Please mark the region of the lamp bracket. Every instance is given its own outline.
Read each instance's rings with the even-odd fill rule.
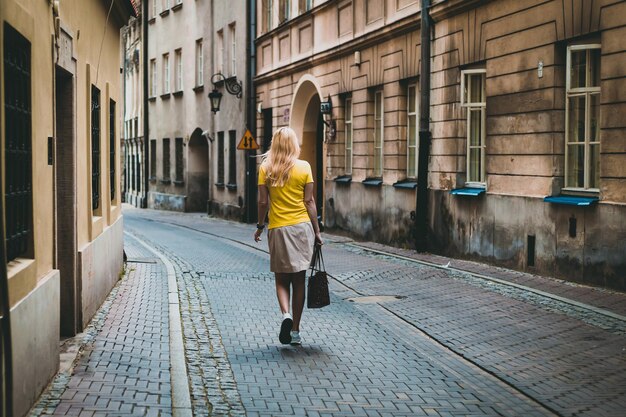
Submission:
[[[227,92],[239,98],[243,97],[242,96],[242,82],[237,80],[236,76],[226,78],[223,74],[218,72],[218,73],[212,75],[211,81],[215,88],[216,85],[223,82]]]

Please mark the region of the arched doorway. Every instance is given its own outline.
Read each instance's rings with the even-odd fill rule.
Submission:
[[[314,193],[317,205],[318,214],[323,220],[324,210],[324,180],[325,162],[324,157],[325,153],[323,140],[324,130],[323,119],[320,113],[321,91],[317,80],[309,75],[304,75],[298,83],[291,107],[291,126],[301,140],[301,158],[309,162],[312,169],[314,181]]]
[[[187,195],[186,210],[190,212],[202,212],[207,213],[208,209],[209,191],[209,148],[208,143],[200,128],[196,128],[192,134],[188,143],[187,162]]]

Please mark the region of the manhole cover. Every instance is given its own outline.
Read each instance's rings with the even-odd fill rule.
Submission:
[[[381,295],[376,296],[365,296],[349,298],[346,300],[353,302],[367,304],[379,303],[395,301],[397,300],[406,298],[405,296]]]

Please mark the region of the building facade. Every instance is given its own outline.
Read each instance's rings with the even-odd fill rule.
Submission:
[[[231,94],[226,90],[246,92],[243,85],[246,68],[246,2],[242,0],[233,1],[223,8],[218,2],[179,0],[157,0],[149,3],[148,49],[149,63],[149,125],[150,129],[149,156],[149,183],[148,204],[150,208],[181,211],[208,212],[231,218],[241,218],[244,202],[244,154],[235,149],[245,130],[245,101],[240,94]],[[208,94],[214,89],[222,95],[219,111],[213,114]]]
[[[129,1],[67,0],[61,2],[4,0],[0,3],[1,107],[1,209],[3,226],[2,249],[8,289],[2,327],[11,330],[3,340],[9,343],[4,358],[9,379],[3,382],[8,415],[24,416],[59,368],[59,337],[73,335],[82,330],[92,317],[118,279],[122,267],[123,245],[121,208],[119,142],[121,121],[120,46],[120,29],[134,11]]]
[[[319,210],[327,227],[342,229],[359,238],[411,247],[415,238],[413,215],[425,204],[428,215],[428,249],[446,255],[480,260],[571,280],[625,290],[626,284],[626,126],[624,120],[626,2],[613,0],[595,1],[474,1],[436,0],[431,2],[430,74],[421,74],[420,2],[416,0],[298,0],[257,0],[256,89],[260,109],[257,134],[265,148],[274,129],[290,124],[302,139],[302,156],[313,166]],[[420,146],[428,155],[427,199],[416,201]],[[422,106],[429,105],[431,142],[419,142],[419,113]],[[421,103],[421,77],[428,77],[430,103]]]
[[[124,82],[123,92],[124,96],[124,117],[122,147],[122,155],[123,167],[121,175],[122,190],[124,201],[136,207],[145,207],[145,167],[143,132],[143,80],[142,29],[142,17],[132,18],[122,30],[122,45],[124,52],[123,64]],[[141,2],[137,1],[137,8],[141,11]]]

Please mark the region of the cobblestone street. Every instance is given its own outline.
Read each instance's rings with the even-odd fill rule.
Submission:
[[[278,343],[280,317],[265,239],[255,245],[252,226],[197,215],[128,209],[124,211],[126,272],[85,333],[66,343],[80,351],[71,365],[61,371],[33,409],[31,415],[119,416],[123,415],[174,416],[244,415],[253,416],[623,416],[626,409],[626,295],[475,263],[448,259],[325,234],[324,256],[331,279],[331,305],[321,310],[305,310],[302,327],[303,345],[298,348]],[[184,348],[185,366],[177,367],[177,353]],[[177,328],[181,325],[182,342],[176,341]]]

